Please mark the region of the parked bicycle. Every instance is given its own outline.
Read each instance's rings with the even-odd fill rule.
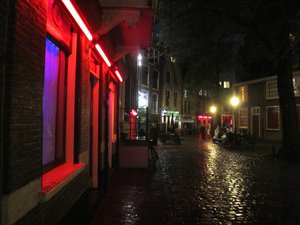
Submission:
[[[255,144],[256,143],[255,138],[254,138],[248,134],[248,133],[245,129],[241,129],[236,132],[231,131],[233,130],[227,129],[222,129],[217,130],[216,128],[215,134],[213,138],[213,142],[221,145],[225,147],[236,147],[240,146],[243,147],[247,147]]]

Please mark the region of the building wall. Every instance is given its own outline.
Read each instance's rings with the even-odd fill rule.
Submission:
[[[246,82],[235,85],[237,94],[240,86],[248,86],[248,102],[243,102],[238,106],[239,108],[244,107],[248,107],[248,132],[250,132],[252,124],[251,117],[252,117],[251,110],[252,107],[260,107],[260,132],[262,140],[271,141],[281,141],[282,135],[282,122],[280,117],[279,122],[279,130],[275,130],[267,129],[267,113],[266,108],[272,106],[276,106],[280,107],[278,98],[272,99],[267,99],[266,94],[266,82],[272,80],[276,80],[276,76],[268,77],[256,80]],[[300,104],[300,100],[299,96],[296,96],[296,104]],[[298,72],[295,72],[294,77],[300,76]],[[295,84],[299,86],[300,84],[297,83]]]
[[[44,53],[46,30],[46,12],[47,2],[40,0],[34,1],[17,1],[15,5],[12,4],[14,14],[11,14],[9,18],[9,30],[7,47],[8,54],[6,72],[5,95],[6,102],[4,108],[4,112],[5,120],[3,125],[5,130],[4,137],[5,159],[5,192],[10,193],[16,190],[31,181],[40,177],[41,169],[42,109],[43,82],[44,64]]]
[[[1,222],[6,225],[15,224],[56,224],[87,188],[90,179],[85,166],[75,175],[57,189],[51,198],[42,193],[42,163],[43,107],[44,75],[45,51],[45,42],[48,31],[47,22],[49,14],[47,14],[48,1],[35,0],[33,1],[10,1],[11,6],[8,24],[8,30],[7,55],[5,75],[6,79],[4,85],[5,91],[4,120],[1,126],[5,130],[3,139],[4,155],[4,192],[1,198]],[[82,64],[80,68],[84,71],[76,76],[82,78],[79,83],[81,87],[80,101],[78,105],[80,116],[78,123],[82,124],[79,131],[80,137],[78,158],[85,159],[85,153],[88,149],[89,124],[88,119],[89,108],[88,104],[89,94],[88,90],[89,80],[87,58],[87,50],[83,37],[80,45],[84,54],[80,54]],[[3,35],[1,31],[1,53],[3,48]],[[1,24],[3,24],[3,17],[6,13],[1,13]],[[59,33],[54,32],[54,38],[59,38]],[[1,72],[4,67],[1,63]],[[3,75],[1,74],[1,83]]]

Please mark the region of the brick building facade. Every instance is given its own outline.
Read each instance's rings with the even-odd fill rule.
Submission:
[[[124,23],[124,18],[117,21],[103,20],[102,24],[91,15],[100,15],[99,8],[106,16],[111,14],[105,10],[107,2],[99,6],[97,1],[91,2],[99,7],[89,7],[81,1],[57,0],[10,1],[6,0],[1,8],[0,21],[0,58],[0,78],[1,158],[0,169],[1,225],[20,224],[56,224],[82,194],[89,188],[104,188],[108,171],[112,168],[118,166],[118,114],[119,90],[125,88],[122,83],[126,69],[122,67],[122,57],[135,50],[142,43],[122,43],[115,41],[115,35],[128,35],[127,30],[133,28],[123,27],[117,34],[114,29]],[[92,34],[86,33],[70,9],[68,4],[72,5]],[[151,31],[152,14],[148,13],[146,30]],[[126,16],[127,21],[140,11],[137,7],[131,15]],[[82,13],[87,9],[93,9],[89,15]],[[145,23],[142,16],[135,24]],[[102,34],[103,42],[99,42],[98,31]],[[120,8],[116,7],[115,16],[120,14]],[[123,47],[116,50],[111,47],[117,45]],[[145,5],[153,12],[151,5]],[[137,1],[141,4],[150,4],[146,2]],[[106,54],[101,54],[101,46]],[[121,76],[116,71],[124,72]],[[119,49],[127,49],[120,53]],[[81,4],[88,7],[81,8]],[[140,34],[138,29],[136,35]]]

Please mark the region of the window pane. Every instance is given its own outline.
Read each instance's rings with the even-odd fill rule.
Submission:
[[[171,75],[169,71],[167,71],[166,74],[166,82],[170,82],[170,79]]]
[[[144,108],[148,107],[148,92],[146,91],[138,91],[138,107],[140,108]]]
[[[166,91],[166,106],[170,106],[170,92],[168,91]]]
[[[153,113],[157,113],[158,105],[158,95],[157,94],[153,94],[152,97],[152,111]]]
[[[267,125],[267,129],[279,129],[279,107],[277,106],[275,107],[269,107],[266,109],[267,113],[267,119],[266,123],[267,121],[266,127]]]
[[[276,80],[271,80],[273,81],[268,81],[266,85],[267,85],[266,95],[267,99],[277,98],[278,97],[277,82]]]
[[[55,154],[56,132],[55,134],[56,128],[56,123],[57,101],[58,78],[59,72],[59,48],[47,38],[46,43],[45,62],[44,81],[44,85],[43,108],[43,157],[42,161],[43,165],[44,165],[55,160]]]
[[[141,84],[145,86],[148,86],[148,68],[147,66],[143,66],[142,69],[141,80]]]
[[[248,108],[241,108],[239,112],[239,127],[243,128],[247,128],[248,126]]]
[[[153,77],[152,88],[157,89],[158,89],[159,85],[159,78],[158,71],[154,70],[153,71]]]

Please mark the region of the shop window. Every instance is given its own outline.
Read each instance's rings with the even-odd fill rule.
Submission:
[[[145,86],[149,86],[149,68],[146,66],[142,66],[141,82],[141,84]]]
[[[43,130],[42,161],[43,167],[44,172],[48,171],[53,168],[61,164],[65,161],[64,139],[65,115],[65,95],[66,61],[65,53],[60,49],[60,47],[47,38],[46,40],[45,59],[44,82],[43,105]]]
[[[280,128],[280,113],[279,106],[267,106],[266,109],[266,129],[271,130],[279,130]]]
[[[239,111],[239,128],[248,128],[248,108],[241,108]]]
[[[158,112],[158,95],[154,93],[152,95],[152,113],[153,113],[157,114]]]
[[[278,98],[277,80],[273,80],[271,81],[267,81],[266,84],[266,97],[267,99],[271,99]]]
[[[153,75],[152,84],[152,88],[158,90],[159,88],[159,74],[157,70],[153,70]]]
[[[170,106],[170,91],[166,90],[166,106]]]

